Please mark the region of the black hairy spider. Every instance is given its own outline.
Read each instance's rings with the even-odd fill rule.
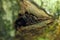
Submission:
[[[27,12],[24,13],[26,14],[18,14],[18,17],[16,21],[15,22],[15,26],[14,24],[16,31],[18,27],[19,28],[23,26],[23,27],[34,24],[37,22],[36,18],[38,17],[36,17],[32,14],[30,14]]]

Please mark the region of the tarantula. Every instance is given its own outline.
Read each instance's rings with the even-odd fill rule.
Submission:
[[[15,20],[15,25],[14,25],[16,30],[19,30],[16,28],[19,28],[23,26],[23,27],[34,24],[38,22],[37,17],[30,13],[30,14],[27,12],[24,13],[26,14],[18,14],[18,17],[16,21]]]

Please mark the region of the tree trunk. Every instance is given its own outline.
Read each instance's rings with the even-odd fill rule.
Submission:
[[[23,0],[25,1],[20,1],[20,4],[22,9],[21,10],[25,11],[23,12],[28,11],[30,13],[31,13],[38,17],[45,17],[46,19],[46,17],[50,18],[52,17],[48,15],[44,10],[40,9],[35,5],[28,0]]]

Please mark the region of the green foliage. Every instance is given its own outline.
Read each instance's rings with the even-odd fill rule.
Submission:
[[[18,0],[0,0],[0,40],[12,40],[12,37],[14,37],[15,32],[13,28],[13,20],[17,18],[16,17],[18,14],[19,7],[17,1]]]

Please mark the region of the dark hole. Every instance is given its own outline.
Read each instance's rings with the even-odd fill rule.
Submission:
[[[26,14],[18,14],[18,18],[16,20],[14,24],[16,25],[14,25],[16,30],[18,29],[16,28],[19,28],[23,26],[23,27],[34,24],[38,22],[37,17],[30,13],[30,14],[27,12],[24,13]]]

